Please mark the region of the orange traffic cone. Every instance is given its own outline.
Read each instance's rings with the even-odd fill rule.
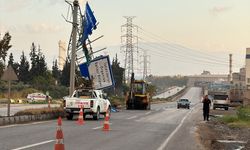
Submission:
[[[60,116],[58,119],[58,123],[56,135],[56,143],[54,147],[54,150],[64,150],[64,141],[63,134],[61,126],[62,126],[62,120]]]
[[[84,124],[83,111],[82,105],[81,104],[81,109],[80,110],[78,119],[77,124],[79,125],[83,125]]]
[[[107,109],[106,115],[104,121],[103,131],[110,131],[109,117],[109,112]]]

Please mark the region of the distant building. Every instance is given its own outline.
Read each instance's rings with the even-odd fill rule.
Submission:
[[[201,86],[205,84],[214,83],[227,83],[228,81],[228,75],[226,74],[210,74],[210,72],[206,71],[205,71],[200,75],[198,75],[188,76],[188,81],[187,86]]]
[[[246,86],[246,70],[245,68],[241,68],[240,71],[241,72],[234,72],[232,75],[232,85],[235,87],[245,88]]]
[[[66,51],[67,53],[66,48],[66,43],[60,40],[58,43],[59,45],[59,56],[58,61],[59,69],[62,70],[66,60]]]
[[[202,74],[201,72],[201,75],[210,75],[212,74],[208,71],[204,70]]]
[[[245,60],[246,64],[245,63],[246,70],[246,85],[247,89],[250,89],[250,48],[247,48],[246,51],[246,62]]]
[[[244,92],[246,88],[246,83],[245,79],[246,73],[246,69],[241,67],[240,72],[238,72],[232,73],[232,80],[231,84],[232,83],[230,91],[230,98],[231,102],[238,102],[242,103],[244,98]]]
[[[247,48],[246,51],[246,55],[245,60],[246,58],[245,63],[246,63],[245,66],[246,70],[245,68],[246,74],[245,79],[246,79],[245,81],[246,85],[246,89],[244,93],[244,105],[246,105],[250,104],[250,48]]]

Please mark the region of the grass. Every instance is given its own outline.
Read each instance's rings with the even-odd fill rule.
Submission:
[[[64,115],[64,111],[63,108],[59,107],[55,107],[57,108],[49,108],[51,109],[47,108],[44,108],[30,109],[23,110],[18,112],[13,115],[15,116],[30,115],[36,115],[47,114],[51,113],[52,114],[61,114],[62,116]]]
[[[231,127],[236,127],[243,128],[241,127],[250,128],[250,106],[245,106],[247,107],[239,107],[237,110],[237,114],[235,115],[227,115],[222,117],[221,120],[223,122],[227,124]]]

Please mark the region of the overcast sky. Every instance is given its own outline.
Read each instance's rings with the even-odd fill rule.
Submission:
[[[133,22],[147,32],[139,34],[144,40],[144,44],[150,55],[151,69],[151,73],[155,75],[169,75],[180,74],[184,75],[191,74],[198,74],[207,69],[213,73],[228,73],[228,68],[225,64],[221,65],[218,61],[218,65],[208,62],[216,56],[214,60],[223,59],[224,62],[228,61],[228,54],[232,52],[234,63],[234,72],[244,65],[245,48],[250,46],[250,0],[153,0],[90,0],[89,3],[99,23],[97,30],[92,33],[91,40],[103,34],[104,37],[92,45],[95,50],[104,47],[109,48],[104,52],[99,54],[108,53],[113,57],[116,52],[123,65],[124,54],[120,52],[121,37],[121,26],[126,21],[122,16],[136,16]],[[63,0],[0,0],[0,29],[1,37],[8,30],[12,36],[11,44],[13,45],[10,51],[14,53],[15,61],[19,61],[21,51],[25,51],[27,57],[32,42],[39,44],[46,57],[49,67],[51,67],[52,61],[58,58],[58,41],[61,40],[68,42],[71,29],[71,25],[65,22],[62,15],[67,16],[68,6]],[[166,41],[184,46],[184,49],[169,48],[164,44]],[[148,34],[151,33],[159,37],[157,41],[155,36]],[[85,2],[81,1],[82,9]],[[186,48],[193,49],[185,51]],[[196,52],[201,55],[195,54]],[[153,43],[159,43],[158,45]]]

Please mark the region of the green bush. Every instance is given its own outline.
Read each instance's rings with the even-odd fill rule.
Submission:
[[[230,123],[238,121],[238,117],[234,115],[226,115],[228,116],[224,116],[221,118],[223,122],[228,123]]]
[[[112,106],[116,107],[120,105],[123,106],[121,105],[125,105],[125,101],[124,97],[112,96],[113,97],[109,97],[110,102]]]
[[[241,120],[250,121],[250,107],[249,106],[247,107],[242,107],[238,108],[237,113],[238,118]]]
[[[51,109],[47,108],[42,108],[32,109],[28,109],[21,111],[18,112],[14,114],[14,116],[18,116],[29,115],[34,115],[49,114],[49,113],[56,114],[60,114],[64,115],[64,111],[63,108],[59,107],[55,108],[49,108]]]

